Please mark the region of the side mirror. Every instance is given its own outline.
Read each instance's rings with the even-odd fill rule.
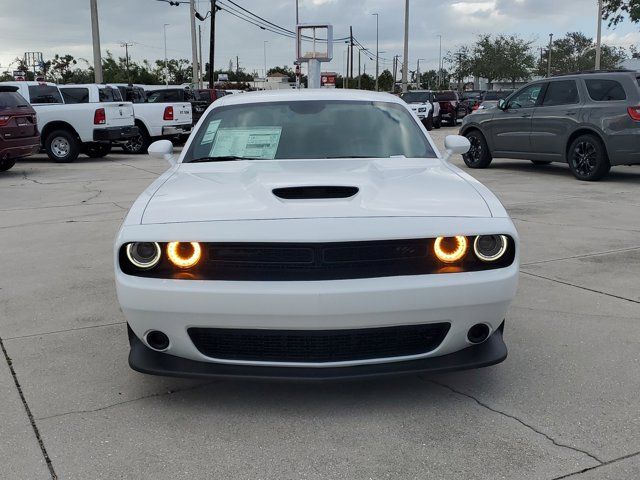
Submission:
[[[506,100],[504,99],[500,99],[498,102],[497,107],[501,110],[505,110],[506,108]]]
[[[177,162],[174,153],[174,148],[172,142],[168,140],[159,140],[154,142],[148,147],[148,151],[149,155],[155,158],[161,158],[165,160],[173,167]]]
[[[470,141],[466,137],[459,135],[450,135],[445,138],[444,142],[446,153],[444,159],[446,162],[454,155],[462,155],[468,152],[471,147]]]

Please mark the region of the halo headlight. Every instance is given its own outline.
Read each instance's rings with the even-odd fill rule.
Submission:
[[[506,253],[508,246],[508,242],[505,235],[482,235],[476,237],[474,241],[474,253],[479,259],[485,262],[493,262],[498,260]]]
[[[161,249],[158,243],[154,242],[135,242],[133,243],[129,243],[126,247],[126,254],[129,262],[139,269],[146,270],[153,268],[159,263],[161,256]]]
[[[457,236],[453,237],[438,237],[434,243],[434,253],[439,260],[445,263],[454,263],[462,259],[466,255],[468,248],[467,238],[464,236]]]
[[[170,261],[177,267],[186,269],[195,266],[200,261],[202,252],[200,244],[196,242],[170,242],[167,246],[167,254]]]

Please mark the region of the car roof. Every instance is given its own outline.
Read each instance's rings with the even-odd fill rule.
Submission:
[[[20,85],[33,86],[45,85],[50,86],[57,86],[55,83],[51,82],[26,81],[25,81],[9,81],[5,82],[0,82],[0,85],[8,85],[17,86],[19,87]]]
[[[258,103],[296,101],[330,100],[384,102],[406,105],[404,101],[398,97],[387,93],[360,90],[342,89],[310,89],[288,90],[277,90],[252,92],[241,95],[226,95],[215,102],[216,106]]]
[[[544,80],[549,80],[559,78],[565,78],[569,77],[576,78],[580,78],[596,76],[630,76],[628,75],[637,76],[640,72],[631,70],[589,70],[591,71],[575,72],[570,73],[554,75]]]
[[[111,84],[102,84],[89,83],[85,84],[66,84],[58,85],[60,89],[61,88],[79,88],[77,87],[84,88],[92,87],[103,88],[115,88],[115,86]]]

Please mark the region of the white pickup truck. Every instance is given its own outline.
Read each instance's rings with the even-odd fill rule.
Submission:
[[[114,84],[120,91],[124,100],[131,101],[134,105],[135,124],[139,130],[139,134],[122,144],[123,149],[129,153],[146,153],[148,146],[154,141],[160,139],[173,139],[190,133],[192,126],[192,105],[188,101],[182,102],[170,102],[150,103],[146,101],[146,93],[142,85]]]
[[[3,85],[12,85],[19,88],[19,93],[28,100],[36,112],[43,146],[50,159],[57,162],[73,162],[81,152],[95,158],[109,154],[110,142],[118,140],[125,140],[139,134],[134,124],[133,108],[131,103],[123,102],[65,104],[58,86],[52,83],[27,81],[28,82],[2,82]]]

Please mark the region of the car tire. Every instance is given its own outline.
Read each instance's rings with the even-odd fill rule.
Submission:
[[[16,161],[16,159],[3,159],[5,160],[0,160],[0,172],[2,172],[6,171],[10,169],[15,165]]]
[[[69,163],[75,161],[78,157],[80,153],[80,145],[74,134],[67,130],[57,130],[50,133],[45,140],[45,150],[49,158],[57,163]]]
[[[479,130],[473,130],[463,135],[468,139],[471,144],[470,151],[463,155],[463,159],[467,167],[477,169],[486,168],[491,164],[492,160],[491,154],[484,136]]]
[[[423,122],[424,125],[427,131],[432,131],[434,127],[434,122],[433,115],[431,112],[428,117]]]
[[[101,158],[109,154],[112,148],[111,144],[94,143],[92,144],[88,144],[84,146],[83,153],[91,158]]]
[[[587,181],[596,181],[601,179],[609,173],[611,167],[604,144],[597,136],[588,134],[580,136],[573,141],[569,149],[567,157],[569,166],[573,174],[578,180]]]
[[[531,163],[537,166],[541,166],[548,165],[552,163],[552,161],[545,161],[535,160],[531,160]]]
[[[434,128],[436,129],[440,129],[442,125],[442,120],[440,115],[437,115],[439,116],[435,119],[434,120]]]
[[[458,119],[457,117],[458,113],[455,109],[450,120],[450,125],[455,127],[458,123]]]
[[[147,150],[151,142],[151,140],[145,128],[139,127],[139,133],[137,136],[129,138],[126,142],[122,144],[122,149],[127,153],[136,155],[141,154],[147,153]]]

